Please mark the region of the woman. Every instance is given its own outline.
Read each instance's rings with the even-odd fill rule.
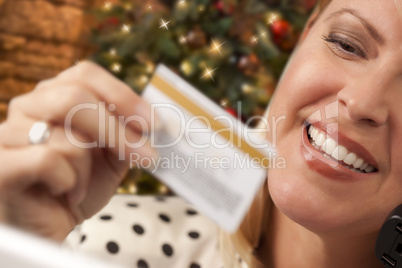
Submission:
[[[243,235],[254,240],[251,245],[258,245],[256,255],[266,267],[382,267],[374,258],[375,239],[386,216],[393,208],[401,203],[402,169],[398,161],[402,156],[400,151],[402,128],[402,110],[397,106],[402,97],[402,64],[402,33],[398,29],[402,24],[401,1],[350,1],[320,1],[319,12],[314,13],[305,34],[282,79],[271,107],[269,116],[286,115],[286,119],[278,128],[277,150],[287,161],[287,169],[274,169],[269,171],[268,188],[273,204],[269,223],[262,226],[263,237],[261,243],[257,244],[258,233],[247,232],[247,219],[243,226]],[[306,131],[310,123],[320,132],[325,132],[336,141],[331,147],[344,146],[349,153],[356,153],[346,160],[339,150],[334,155],[343,160],[338,163],[323,156],[323,141],[314,143],[320,143],[317,149],[311,145],[312,140]],[[350,168],[359,157],[364,161],[357,168],[363,167],[368,173],[361,173]]]
[[[377,1],[373,0],[321,0],[307,25],[301,41],[283,76],[270,109],[269,117],[287,116],[277,129],[277,151],[287,162],[286,169],[270,169],[267,184],[258,196],[238,232],[233,235],[221,234],[221,247],[227,267],[238,266],[237,254],[252,267],[383,267],[375,258],[374,247],[377,234],[387,214],[401,202],[402,168],[398,162],[402,155],[402,110],[398,106],[402,98],[402,31],[402,0]],[[12,224],[61,241],[73,227],[99,210],[112,195],[127,167],[127,163],[117,161],[116,150],[109,147],[90,150],[78,149],[69,143],[63,133],[63,123],[69,109],[77,104],[105,102],[116,104],[116,109],[108,109],[106,115],[130,116],[133,112],[148,118],[147,106],[125,86],[94,65],[85,63],[39,85],[35,91],[12,101],[9,118],[0,128],[2,149],[0,157],[5,168],[0,171],[0,196],[3,206],[5,220]],[[72,122],[72,132],[81,141],[98,141],[96,110],[87,109],[78,114]],[[46,143],[29,147],[26,139],[29,129],[38,120],[52,123],[52,134]],[[142,134],[138,125],[129,125],[126,136],[138,140]],[[152,155],[151,148],[145,147],[134,151],[145,156]]]

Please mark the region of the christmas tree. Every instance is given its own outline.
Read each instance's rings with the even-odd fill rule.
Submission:
[[[272,95],[279,77],[297,41],[315,1],[311,0],[199,0],[156,1],[120,0],[116,3],[105,2],[103,7],[94,11],[97,23],[93,31],[93,42],[98,49],[91,59],[107,68],[117,77],[129,85],[140,95],[152,75],[156,65],[162,63],[168,66],[214,101],[225,108],[228,112],[245,120],[253,116],[262,115]],[[168,192],[167,188],[159,183],[149,174],[133,169],[121,187],[120,192],[157,193]],[[241,115],[238,110],[241,103]]]

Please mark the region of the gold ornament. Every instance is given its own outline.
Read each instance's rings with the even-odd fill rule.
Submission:
[[[188,45],[192,48],[200,48],[206,45],[207,41],[205,32],[202,30],[200,26],[195,26],[194,29],[189,32],[186,38],[187,42]]]
[[[180,69],[184,75],[189,76],[193,73],[193,69],[194,70],[192,65],[191,64],[188,60],[183,61],[180,65]]]
[[[205,5],[198,5],[197,9],[199,13],[200,12],[201,14],[201,12],[205,11]]]
[[[241,88],[243,93],[246,94],[250,94],[254,92],[254,89],[251,85],[244,83]]]
[[[243,71],[244,74],[248,76],[251,76],[255,74],[259,71],[261,64],[258,58],[255,54],[248,54],[250,55],[242,56],[240,59],[238,63],[238,68]]]
[[[165,195],[169,193],[169,188],[166,186],[162,184],[159,186],[158,193],[164,195]]]
[[[145,64],[145,69],[148,74],[150,74],[154,72],[155,66],[153,62],[151,61],[147,61]]]
[[[144,75],[140,75],[136,80],[136,84],[140,87],[144,87],[149,80],[148,76]]]

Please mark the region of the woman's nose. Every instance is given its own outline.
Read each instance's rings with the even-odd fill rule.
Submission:
[[[366,123],[376,126],[384,125],[388,120],[389,112],[390,84],[385,77],[378,76],[374,77],[367,76],[359,79],[353,79],[353,82],[347,83],[343,89],[338,92],[338,98],[340,105],[340,109],[344,109],[348,117],[355,122]]]

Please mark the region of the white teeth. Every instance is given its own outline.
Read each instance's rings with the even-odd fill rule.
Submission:
[[[312,136],[312,133],[315,128],[309,127],[308,132],[309,135]]]
[[[352,165],[355,160],[357,159],[357,155],[354,153],[349,153],[343,161],[347,164],[350,165]]]
[[[315,140],[316,140],[319,133],[319,131],[315,128],[314,127],[311,135],[311,137]]]
[[[332,158],[333,157],[338,160],[340,161],[344,160],[348,153],[347,149],[343,146],[340,145],[338,146],[337,147],[332,154]]]
[[[369,164],[366,162],[365,162],[360,166],[360,170],[362,170],[362,171],[366,169],[367,168]]]
[[[370,165],[364,170],[366,173],[370,173],[374,171],[376,169],[372,166]]]
[[[357,158],[353,163],[354,164],[352,164],[355,169],[359,169],[364,162],[361,158]]]
[[[326,139],[324,134],[320,132],[317,137],[315,141],[318,146],[322,146],[324,143]]]
[[[335,141],[336,140],[334,140],[330,138],[328,138],[328,140],[327,138],[322,146],[322,149],[329,155],[331,155],[334,151],[336,149],[337,145]]]
[[[312,144],[316,149],[323,151],[326,158],[331,158],[330,156],[336,160],[341,161],[350,166],[348,168],[356,172],[360,173],[364,172],[369,173],[375,171],[375,168],[367,163],[363,159],[358,157],[355,153],[349,152],[347,148],[341,145],[338,145],[334,139],[330,138],[326,138],[326,135],[313,126],[311,124],[307,132],[313,141]]]

